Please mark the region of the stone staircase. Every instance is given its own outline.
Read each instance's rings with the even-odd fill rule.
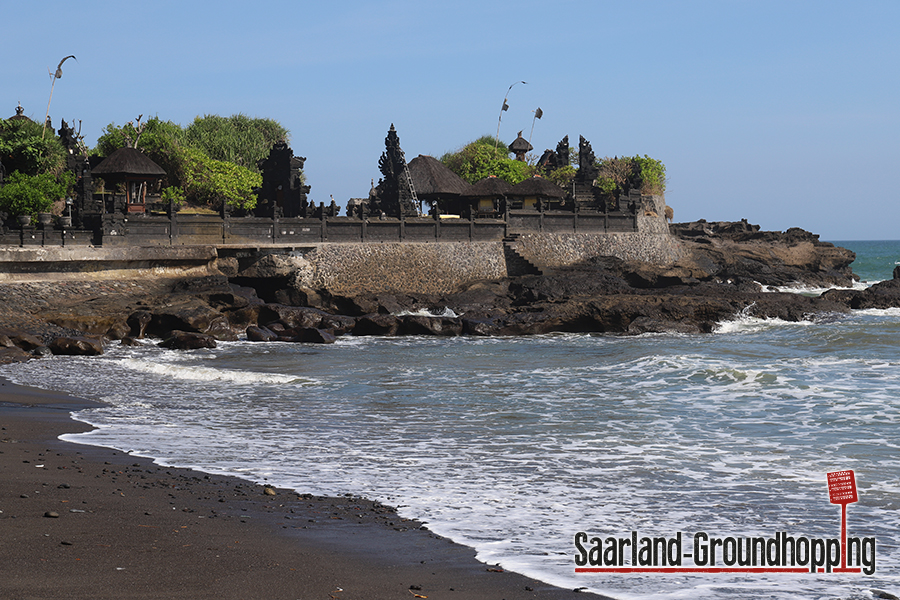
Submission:
[[[519,234],[510,234],[503,239],[504,253],[508,275],[512,277],[526,275],[539,275],[543,274],[541,269],[520,254],[517,247],[518,243]]]

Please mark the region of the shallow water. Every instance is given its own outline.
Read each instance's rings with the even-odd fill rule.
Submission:
[[[399,506],[402,515],[423,519],[433,531],[477,548],[479,558],[569,588],[582,586],[618,597],[671,598],[869,598],[868,588],[900,590],[896,525],[900,498],[900,458],[896,433],[900,415],[900,310],[867,311],[804,323],[735,319],[708,336],[650,335],[627,338],[570,334],[515,338],[345,338],[330,346],[236,342],[211,350],[176,352],[153,347],[115,348],[102,357],[49,359],[11,366],[6,373],[15,381],[102,399],[111,405],[77,415],[100,429],[66,439],[128,450],[169,464],[237,475],[318,494],[358,494]],[[826,472],[854,469],[861,499],[847,510],[849,534],[877,538],[877,571],[874,576],[834,574],[678,575],[575,574],[573,535],[580,530],[602,537],[685,535],[686,550],[695,531],[721,536],[772,536],[779,530],[795,536],[836,537],[840,529],[840,507],[828,503]]]

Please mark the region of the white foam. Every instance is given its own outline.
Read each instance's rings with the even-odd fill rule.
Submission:
[[[421,309],[414,311],[405,310],[397,313],[393,316],[416,316],[423,317],[446,318],[457,318],[463,315],[455,313],[450,307],[445,307],[441,310]]]
[[[756,282],[766,292],[772,292],[793,293],[810,296],[819,296],[825,292],[832,289],[849,290],[864,290],[878,282],[854,281],[850,287],[839,286],[819,287],[811,286],[797,282],[783,286],[769,286]]]
[[[211,367],[187,366],[181,366],[167,362],[158,362],[139,359],[128,358],[119,360],[115,363],[131,371],[153,374],[184,381],[227,382],[240,385],[267,384],[310,384],[315,382],[311,380],[290,375],[254,372],[225,370]]]
[[[579,530],[620,537],[635,529],[653,535],[702,530],[721,535],[770,535],[774,526],[805,535],[832,535],[835,513],[824,492],[824,472],[852,467],[865,485],[866,501],[853,506],[851,529],[863,525],[879,537],[879,577],[865,582],[881,588],[897,572],[897,549],[891,546],[900,477],[900,447],[892,435],[900,418],[900,373],[892,348],[880,352],[845,346],[850,333],[869,343],[864,317],[829,324],[768,321],[744,316],[757,335],[635,339],[567,335],[512,339],[378,339],[308,351],[285,345],[263,356],[258,345],[234,346],[232,355],[205,355],[199,369],[267,376],[266,368],[316,379],[318,386],[274,386],[279,395],[267,398],[243,387],[236,395],[229,377],[179,378],[170,373],[196,370],[186,353],[173,363],[161,349],[114,361],[90,370],[81,385],[154,391],[145,373],[160,377],[166,387],[148,406],[116,400],[119,405],[84,414],[103,427],[80,439],[152,456],[162,463],[242,476],[317,494],[356,494],[400,506],[400,516],[424,519],[436,533],[475,547],[481,558],[571,589],[582,586],[612,595],[650,598],[771,596],[783,598],[848,595],[845,587],[828,578],[744,578],[575,576],[572,561],[572,534]],[[20,366],[39,382],[63,362]]]

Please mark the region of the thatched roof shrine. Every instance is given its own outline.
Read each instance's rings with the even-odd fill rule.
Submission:
[[[418,195],[424,198],[435,197],[462,196],[469,196],[472,186],[457,175],[437,159],[426,155],[420,155],[408,163],[408,168]]]
[[[538,197],[560,199],[566,197],[566,191],[554,183],[540,176],[536,176],[525,180],[515,185],[507,194],[508,196],[521,197]]]
[[[506,195],[512,188],[511,184],[495,176],[490,176],[475,183],[471,188],[468,194],[470,197],[479,198],[502,196]]]
[[[92,170],[92,174],[110,179],[131,177],[152,179],[165,176],[166,172],[158,165],[140,151],[134,148],[124,147],[115,151]]]
[[[516,155],[516,160],[523,161],[525,160],[525,154],[533,149],[533,146],[526,140],[522,136],[522,131],[519,131],[517,138],[509,145],[509,150]]]

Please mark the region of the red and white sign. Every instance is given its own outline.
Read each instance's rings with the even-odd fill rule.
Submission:
[[[855,471],[849,470],[827,473],[827,479],[830,503],[846,505],[846,504],[857,502],[858,498],[854,472]]]

